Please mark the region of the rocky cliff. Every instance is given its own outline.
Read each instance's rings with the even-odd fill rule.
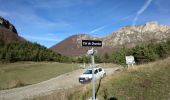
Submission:
[[[157,22],[149,22],[144,25],[134,26],[129,26],[123,27],[117,31],[107,36],[102,38],[102,39],[105,44],[106,45],[112,47],[123,45],[125,45],[129,47],[129,46],[132,47],[136,45],[137,44],[150,41],[155,42],[163,41],[167,39],[168,38],[170,38],[170,27],[165,25],[162,25]]]
[[[0,16],[0,42],[8,43],[16,41],[26,41],[26,40],[18,35],[17,30],[16,30],[14,25],[12,25],[9,21],[5,19]]]
[[[13,26],[15,25],[13,25],[7,20],[0,16],[0,26],[3,27],[4,27],[17,34],[17,31],[15,27]]]

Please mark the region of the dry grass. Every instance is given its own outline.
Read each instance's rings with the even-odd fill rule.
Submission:
[[[16,62],[18,63],[14,63],[0,64],[0,90],[24,86],[26,85],[38,83],[42,81],[44,81],[62,74],[78,69],[78,65],[76,64],[66,64],[62,63],[48,62]]]

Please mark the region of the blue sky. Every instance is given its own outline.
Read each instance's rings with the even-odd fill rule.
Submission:
[[[84,33],[89,34],[93,36],[99,36],[99,37],[107,35],[117,30],[123,26],[144,24],[145,22],[152,21],[157,21],[163,24],[170,25],[170,0],[0,0],[0,16],[1,16],[7,19],[16,26],[19,34],[21,36],[32,42],[36,42],[47,47],[50,47],[55,44],[70,36],[75,34]]]

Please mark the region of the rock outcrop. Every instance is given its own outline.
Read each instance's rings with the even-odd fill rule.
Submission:
[[[27,41],[25,39],[21,37],[17,34],[17,30],[16,30],[14,25],[13,25],[7,20],[1,17],[0,18],[0,42],[7,43],[15,42],[16,41]]]
[[[165,25],[162,25],[157,22],[149,22],[144,25],[134,26],[127,26],[122,28],[115,32],[114,32],[111,34],[107,36],[102,39],[105,44],[106,45],[112,47],[124,45],[129,47],[129,46],[131,47],[136,45],[136,44],[150,41],[154,42],[158,42],[166,40],[168,38],[170,38],[170,27]]]
[[[4,27],[17,34],[17,31],[15,27],[13,26],[15,25],[13,25],[7,20],[0,16],[0,26],[3,27]]]

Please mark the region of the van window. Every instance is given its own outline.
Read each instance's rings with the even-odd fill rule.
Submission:
[[[99,68],[99,72],[103,71],[102,70],[102,68]]]
[[[95,70],[94,74],[97,74],[98,72],[98,70]]]
[[[92,70],[85,70],[87,71],[82,74],[92,74]]]

